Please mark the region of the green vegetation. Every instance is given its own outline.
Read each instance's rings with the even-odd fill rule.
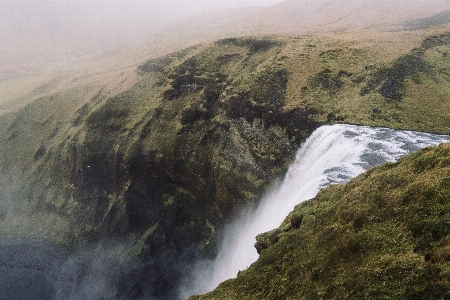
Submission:
[[[404,33],[391,33],[367,39],[354,36],[279,37],[275,36],[231,38],[193,47],[145,62],[132,70],[126,69],[75,80],[64,88],[48,91],[22,107],[9,109],[0,118],[0,195],[5,203],[0,208],[0,231],[3,236],[48,239],[64,246],[69,250],[106,238],[125,238],[130,244],[123,247],[123,255],[146,266],[144,283],[157,283],[158,294],[171,290],[181,275],[176,265],[164,265],[160,257],[166,254],[181,264],[191,263],[193,259],[216,256],[216,244],[225,223],[239,208],[255,204],[272,181],[283,174],[301,143],[321,124],[341,122],[443,133],[450,133],[450,76],[447,55],[450,50],[449,34],[442,30],[432,35],[424,33],[409,35],[406,43]],[[277,244],[278,231],[260,249]],[[302,224],[309,218],[299,216],[293,223]]]
[[[337,185],[324,189],[313,199],[297,206],[278,229],[258,236],[256,247],[261,252],[259,259],[246,270],[239,273],[236,279],[227,280],[211,293],[190,299],[447,299],[450,295],[450,176],[450,144],[444,144],[436,148],[426,148],[395,163],[389,163],[368,171],[345,185]]]
[[[381,58],[382,54],[376,49],[363,48],[355,42],[350,42],[337,48],[330,47],[326,42],[318,40],[316,44],[326,44],[314,48],[308,47],[308,57],[300,59],[308,61],[302,66],[306,69],[311,61],[316,63],[307,72],[308,77],[296,80],[302,87],[297,89],[296,93],[288,95],[288,99],[296,101],[288,106],[298,106],[302,104],[307,107],[316,111],[315,119],[320,122],[339,122],[377,126],[385,126],[400,129],[410,129],[443,133],[447,133],[450,124],[446,121],[447,114],[442,111],[448,109],[445,95],[448,90],[448,79],[444,69],[448,63],[444,54],[448,48],[448,34],[444,33],[429,37],[418,43],[405,53],[400,53],[387,62],[372,63],[374,57]],[[431,112],[424,103],[430,103]],[[299,74],[300,70],[296,69],[294,74]],[[441,111],[433,110],[438,106]],[[291,67],[297,65],[291,62]]]

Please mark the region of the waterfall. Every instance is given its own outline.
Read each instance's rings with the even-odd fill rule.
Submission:
[[[436,135],[409,131],[341,124],[321,127],[315,131],[300,148],[282,183],[262,199],[258,208],[251,212],[243,213],[239,219],[228,226],[217,257],[214,262],[202,262],[196,269],[194,288],[188,292],[192,295],[206,292],[215,288],[219,283],[236,276],[237,272],[245,269],[258,259],[258,255],[254,247],[256,235],[277,228],[298,203],[313,198],[321,188],[337,183],[345,183],[370,168],[386,162],[392,162],[407,154],[414,152],[426,146],[436,145],[450,140],[450,136]]]

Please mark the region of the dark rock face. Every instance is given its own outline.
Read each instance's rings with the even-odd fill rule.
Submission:
[[[169,297],[185,274],[183,269],[197,259],[214,256],[223,224],[238,210],[257,201],[270,181],[281,175],[290,162],[300,143],[320,124],[313,120],[314,110],[284,109],[289,74],[285,69],[272,65],[262,67],[256,72],[261,54],[272,51],[281,45],[278,41],[253,39],[227,39],[218,42],[212,49],[200,51],[196,47],[162,58],[149,61],[139,67],[141,82],[119,95],[103,100],[97,95],[74,115],[71,124],[76,128],[54,147],[42,146],[35,150],[34,159],[38,166],[23,188],[24,193],[39,215],[54,214],[70,223],[72,228],[57,237],[67,246],[74,248],[108,238],[133,240],[124,253],[137,263],[138,267],[124,273],[121,293],[127,297],[143,295],[149,286],[154,297]],[[252,71],[250,78],[236,83],[235,73],[250,72],[246,68]],[[222,53],[222,45],[233,48],[231,53]]]

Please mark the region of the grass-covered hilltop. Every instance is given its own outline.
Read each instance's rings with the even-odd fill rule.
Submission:
[[[120,249],[122,257],[138,266],[124,275],[127,280],[119,292],[124,297],[138,296],[147,284],[157,296],[172,292],[185,274],[182,270],[197,259],[215,257],[222,227],[242,207],[256,203],[274,180],[282,176],[302,142],[321,124],[348,123],[450,134],[450,26],[443,26],[414,31],[341,33],[337,34],[235,37],[202,44],[107,73],[86,75],[70,80],[53,80],[25,94],[14,105],[9,102],[0,106],[0,233],[2,237],[51,240],[69,251],[104,240],[126,240]],[[444,296],[449,290],[447,233],[449,233],[446,182],[448,146],[430,149],[403,160],[371,171],[346,186],[336,186],[322,192],[316,199],[298,207],[281,227],[279,242],[263,251],[259,261],[235,280],[226,283],[210,297],[259,299],[353,297],[420,297],[427,294]]]
[[[239,273],[236,278],[224,282],[214,291],[203,296],[189,298],[193,299],[449,299],[450,292],[450,143],[430,147],[391,163],[372,169],[344,185],[335,185],[324,189],[313,199],[298,205],[278,228],[258,236],[256,246],[260,253],[259,259],[246,270]]]

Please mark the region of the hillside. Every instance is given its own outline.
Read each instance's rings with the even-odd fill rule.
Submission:
[[[278,36],[229,38],[193,47],[142,63],[136,67],[82,77],[66,83],[56,91],[49,89],[21,108],[5,111],[0,119],[0,140],[1,196],[0,231],[2,236],[50,240],[70,250],[106,239],[122,240],[121,255],[140,266],[125,275],[127,283],[121,292],[125,295],[139,294],[146,284],[153,286],[155,295],[165,295],[174,290],[184,274],[181,268],[200,258],[214,257],[223,226],[240,208],[255,204],[273,180],[283,174],[302,141],[321,124],[342,122],[449,134],[450,104],[447,100],[450,88],[447,56],[450,46],[450,35],[447,27],[420,32],[374,33],[370,36],[354,34],[282,37]]]
[[[381,0],[377,1],[369,0],[358,0],[350,1],[336,0],[332,1],[322,0],[286,0],[269,7],[246,9],[238,9],[202,14],[179,22],[162,30],[156,37],[168,41],[175,41],[179,44],[184,43],[200,43],[206,40],[214,40],[229,37],[249,35],[288,34],[318,34],[350,32],[354,33],[369,34],[374,31],[390,32],[395,31],[413,31],[437,26],[449,23],[450,2],[446,0],[437,0],[432,3],[419,0],[407,0],[397,1]]]
[[[305,0],[301,1],[291,0],[281,2],[272,7],[275,13],[268,10],[261,16],[261,20],[272,13],[272,23],[270,27],[274,26],[278,30],[285,32],[327,32],[354,31],[363,29],[374,28],[385,30],[401,30],[410,29],[403,23],[413,20],[428,18],[434,18],[434,16],[450,9],[450,3],[445,0],[434,1],[432,4],[423,1],[413,0],[403,0],[397,1],[381,0],[377,1],[367,0],[354,0],[346,1],[342,0],[332,1],[321,0],[317,1]]]
[[[144,45],[142,31],[158,28],[144,9],[130,8],[122,20],[115,22],[122,9],[112,6],[97,16],[91,2],[85,1],[70,8],[50,0],[44,8],[33,2],[28,9],[8,12],[10,3],[2,3],[0,36],[7,42],[0,52],[13,55],[0,63],[0,238],[51,241],[72,254],[80,249],[96,249],[95,253],[107,252],[102,245],[115,244],[115,255],[130,265],[120,272],[120,289],[109,291],[117,297],[139,297],[151,286],[151,296],[168,298],[189,275],[187,270],[199,259],[214,257],[225,225],[243,208],[256,205],[273,181],[283,176],[301,143],[321,124],[348,123],[450,134],[450,75],[449,70],[450,30],[447,1],[438,0],[432,6],[422,1],[383,1],[375,8],[371,1],[286,1],[268,8],[233,9],[185,20],[152,35]],[[15,35],[6,30],[11,26],[16,29]]]
[[[0,3],[0,37],[4,42],[0,50],[0,114],[28,103],[40,97],[64,88],[70,82],[91,76],[92,83],[100,86],[109,84],[104,78],[92,76],[134,66],[151,57],[156,58],[195,45],[231,37],[276,34],[300,35],[309,34],[331,34],[347,32],[362,38],[369,37],[378,32],[415,31],[450,23],[448,13],[450,6],[447,0],[433,1],[432,5],[421,0],[387,1],[311,1],[307,0],[284,1],[269,7],[232,8],[206,12],[189,17],[203,9],[215,7],[216,3],[209,3],[202,8],[186,2],[177,7],[171,2],[152,2],[137,0],[131,5],[128,1],[118,0],[112,5],[108,5],[108,1],[80,1],[66,0],[57,2],[49,0],[31,1],[18,0]]]
[[[345,185],[335,185],[322,190],[314,199],[298,205],[278,228],[258,236],[255,246],[260,254],[259,259],[246,270],[239,273],[236,278],[223,282],[214,292],[190,299],[385,299],[445,299],[449,297],[450,283],[450,250],[449,246],[450,222],[449,196],[450,144],[443,144],[436,148],[430,147],[401,159],[396,163],[389,163],[366,172]]]

